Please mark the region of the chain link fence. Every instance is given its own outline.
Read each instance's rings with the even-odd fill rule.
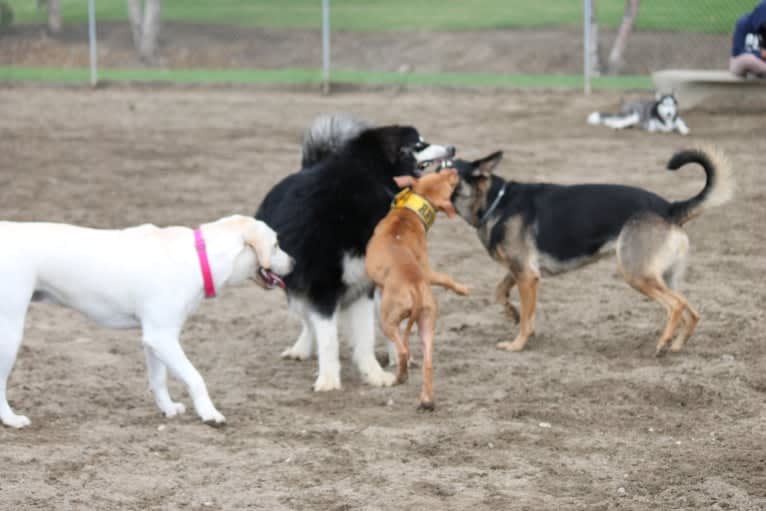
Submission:
[[[331,53],[333,79],[385,83],[403,76],[414,83],[419,78],[458,84],[502,83],[502,77],[583,77],[583,0],[553,0],[533,3],[521,0],[477,0],[469,3],[456,0],[392,0],[385,2],[353,0],[330,0]],[[138,55],[124,0],[98,0],[97,7],[98,58],[100,69],[198,70],[211,75],[222,70],[254,70],[278,72],[287,80],[304,76],[322,78],[322,0],[260,1],[228,0],[213,3],[193,0],[162,0],[161,23],[154,56],[148,61]],[[595,15],[591,27],[595,28],[592,70],[596,75],[648,76],[651,72],[666,68],[727,69],[733,27],[737,18],[754,7],[756,0],[592,0]],[[0,0],[14,12],[2,16],[13,19],[0,36],[0,67],[88,68],[88,58],[87,0],[61,0],[62,28],[55,34],[48,29],[46,3],[35,0]],[[618,65],[608,65],[623,16],[632,3],[637,9],[632,29],[624,42]]]
[[[594,39],[596,46],[592,51],[592,69],[595,74],[628,74],[641,75],[665,68],[728,69],[728,59],[731,48],[731,36],[736,20],[757,5],[757,0],[733,0],[726,2],[711,0],[651,2],[625,1],[621,13],[615,11],[616,3],[593,0],[597,35]],[[623,43],[625,48],[620,48],[622,23],[634,15],[632,28]]]

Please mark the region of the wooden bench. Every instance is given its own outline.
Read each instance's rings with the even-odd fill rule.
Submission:
[[[663,93],[672,92],[677,96],[680,110],[688,110],[709,99],[715,98],[716,103],[723,101],[728,104],[735,104],[745,105],[749,102],[757,102],[760,107],[766,106],[766,79],[750,78],[740,78],[727,71],[699,70],[682,70],[665,70],[654,72],[652,76],[656,90]]]

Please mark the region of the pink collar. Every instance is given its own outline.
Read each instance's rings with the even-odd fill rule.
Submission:
[[[196,248],[203,279],[206,298],[212,298],[216,296],[215,287],[207,255],[205,242],[200,227],[194,230]]]

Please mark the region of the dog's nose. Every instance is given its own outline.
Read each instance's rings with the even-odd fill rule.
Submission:
[[[445,147],[446,151],[449,157],[453,157],[455,155],[456,151],[455,147],[451,145]]]

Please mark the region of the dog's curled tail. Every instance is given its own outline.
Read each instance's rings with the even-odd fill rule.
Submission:
[[[304,133],[302,152],[302,167],[307,168],[321,161],[332,154],[338,153],[344,145],[368,128],[368,124],[348,114],[342,113],[324,113],[315,118]]]
[[[702,166],[706,175],[706,182],[704,188],[695,196],[687,200],[674,202],[670,206],[669,216],[671,220],[680,225],[699,215],[708,208],[720,205],[728,201],[732,198],[734,190],[734,182],[731,165],[726,156],[720,149],[713,147],[700,147],[696,148],[678,151],[672,156],[667,165],[668,170],[676,170],[689,163],[696,163]]]

